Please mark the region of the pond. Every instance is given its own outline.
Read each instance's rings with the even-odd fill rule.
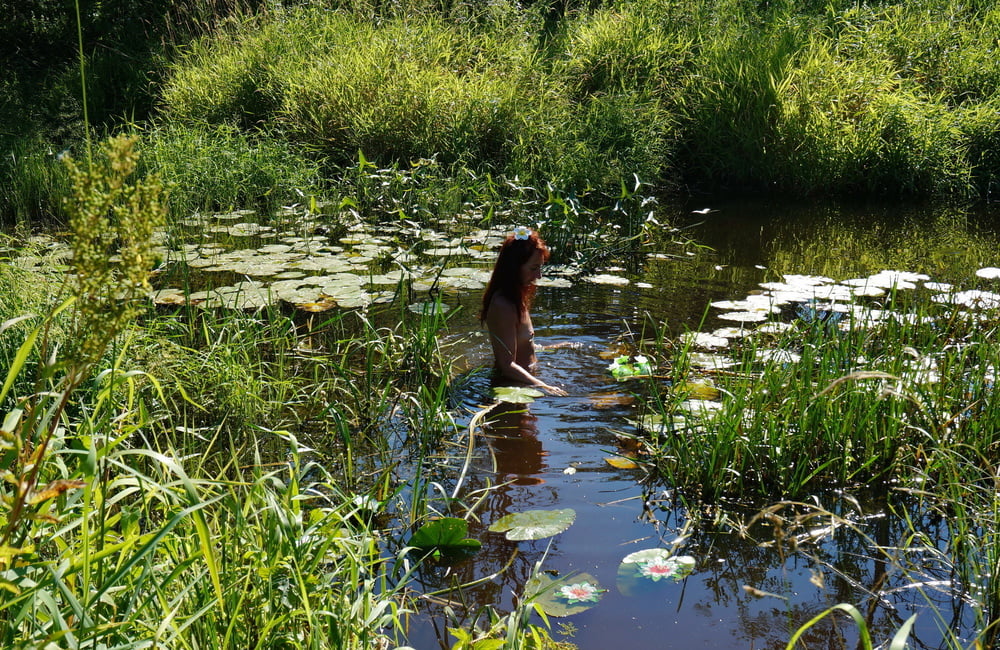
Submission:
[[[658,333],[669,337],[743,326],[717,305],[761,294],[763,285],[807,273],[842,280],[883,270],[921,271],[936,282],[975,282],[968,270],[996,265],[1000,213],[994,205],[977,208],[818,205],[729,199],[661,207],[653,214],[640,252],[604,261],[573,282],[555,272],[541,284],[532,312],[539,351],[539,377],[567,389],[569,397],[542,397],[529,404],[498,404],[471,438],[465,430],[476,409],[492,402],[488,377],[481,370],[492,363],[489,346],[474,316],[501,232],[479,230],[473,218],[453,233],[445,223],[437,231],[403,220],[376,228],[360,223],[331,232],[320,221],[287,213],[280,224],[243,213],[193,218],[171,243],[172,257],[183,271],[161,276],[156,300],[168,306],[193,297],[206,307],[253,309],[277,298],[310,312],[362,306],[388,324],[399,317],[398,285],[408,277],[415,306],[440,294],[453,311],[439,337],[464,370],[453,382],[458,431],[429,461],[431,473],[449,495],[460,475],[458,517],[470,511],[468,536],[483,543],[479,551],[461,560],[429,562],[416,573],[420,610],[408,618],[407,645],[420,650],[451,647],[450,627],[486,624],[486,605],[504,614],[516,606],[537,568],[547,580],[583,581],[599,590],[575,614],[550,618],[553,636],[585,650],[602,650],[620,642],[638,648],[744,647],[783,648],[796,629],[838,602],[855,604],[864,612],[875,639],[889,639],[913,613],[919,614],[912,633],[925,647],[941,646],[944,626],[969,636],[977,623],[974,603],[955,597],[949,564],[933,553],[949,541],[942,521],[911,510],[925,542],[923,555],[906,559],[921,568],[919,581],[884,560],[908,529],[883,506],[886,488],[878,486],[811,495],[812,511],[778,503],[783,495],[700,505],[694,514],[683,497],[629,459],[649,384],[615,379],[608,367],[629,346]],[[549,538],[515,541],[490,527],[513,512],[572,509],[573,525]],[[856,647],[859,629],[847,618],[827,617],[806,634],[813,647]],[[664,549],[691,560],[690,574],[677,579],[622,560],[647,549]],[[415,467],[400,467],[400,476],[416,473]],[[791,308],[781,318],[799,317]]]
[[[897,543],[901,525],[884,513],[877,490],[815,496],[815,502],[835,513],[853,516],[858,530],[839,530],[826,519],[761,516],[740,534],[740,522],[750,522],[768,503],[728,504],[714,522],[692,521],[669,487],[649,480],[643,469],[621,462],[637,419],[636,384],[616,381],[607,370],[619,341],[641,339],[651,322],[663,323],[671,334],[731,326],[709,303],[742,298],[783,273],[858,273],[863,259],[808,257],[801,252],[815,245],[835,256],[845,237],[878,242],[872,258],[895,247],[896,260],[913,260],[913,255],[958,255],[949,248],[950,228],[991,237],[997,228],[988,209],[968,220],[891,206],[850,209],[739,201],[685,207],[692,224],[686,234],[711,248],[686,257],[653,255],[632,269],[610,268],[606,272],[629,280],[540,287],[533,311],[538,344],[562,346],[539,352],[539,377],[569,390],[569,397],[542,397],[530,404],[502,404],[491,412],[478,437],[473,469],[464,483],[463,494],[483,496],[468,533],[484,545],[470,560],[428,566],[421,574],[422,588],[435,595],[424,602],[426,609],[410,621],[409,645],[420,650],[451,647],[448,626],[473,623],[485,604],[510,612],[536,566],[555,578],[586,574],[604,590],[597,605],[566,618],[552,618],[554,637],[594,650],[616,646],[672,648],[712,647],[783,648],[794,631],[818,613],[841,602],[866,607],[874,639],[888,639],[913,612],[919,614],[912,635],[931,648],[941,644],[940,624],[968,630],[975,612],[948,592],[948,577],[932,557],[923,558],[927,579],[920,584],[889,569],[877,550]],[[695,559],[694,571],[681,581],[662,580],[639,587],[621,577],[622,558],[648,548],[666,548]],[[576,520],[564,533],[536,541],[511,541],[488,527],[499,518],[516,511],[574,509]],[[450,321],[448,337],[470,366],[491,364],[488,344],[474,321],[479,293],[473,291],[457,298],[465,310]],[[827,617],[804,637],[815,647],[856,647],[858,629],[846,618]],[[484,379],[464,388],[469,403],[486,403]],[[921,522],[929,539],[945,540],[940,520]],[[930,241],[937,242],[932,248],[909,251]],[[707,214],[690,213],[695,208],[709,207]]]

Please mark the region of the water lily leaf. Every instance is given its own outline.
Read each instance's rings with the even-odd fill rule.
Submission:
[[[425,523],[413,534],[409,541],[409,545],[422,550],[458,551],[467,550],[478,550],[481,546],[481,541],[467,537],[468,531],[468,523],[464,519],[452,517],[445,517]]]
[[[535,573],[525,585],[525,597],[540,605],[545,613],[550,616],[563,617],[585,611],[598,603],[601,597],[607,590],[602,588],[594,577],[586,573],[570,574],[564,577],[555,577],[542,573]]]
[[[705,400],[718,400],[721,394],[718,388],[706,382],[686,382],[678,385],[678,391],[687,395],[690,399]]]
[[[499,519],[488,528],[492,532],[504,532],[509,540],[515,541],[540,539],[556,535],[568,529],[575,520],[576,514],[575,510],[569,508],[553,510],[534,510],[517,513],[511,513]]]
[[[316,313],[327,311],[337,306],[337,302],[334,300],[329,298],[325,298],[316,302],[310,302],[297,304],[296,307],[304,311]]]
[[[450,310],[450,306],[439,302],[419,302],[408,305],[408,310],[415,313],[427,316],[445,314]]]
[[[529,404],[539,397],[544,396],[544,392],[532,388],[520,386],[506,386],[504,387],[495,387],[493,390],[493,396],[497,399],[504,402],[519,404]]]
[[[609,274],[597,274],[599,275],[590,276],[582,279],[588,282],[596,284],[621,286],[628,285],[630,281],[626,278]]]
[[[662,548],[653,548],[638,551],[627,555],[619,565],[616,583],[620,592],[627,596],[646,595],[664,585],[681,580],[689,575],[697,565],[695,559],[689,556],[673,556],[670,550]]]
[[[761,311],[741,311],[737,312],[728,312],[718,315],[719,319],[746,323],[767,321],[768,316],[767,312]]]
[[[182,289],[162,289],[155,292],[153,296],[153,303],[160,305],[183,305],[186,303],[187,299]]]
[[[621,456],[611,456],[605,458],[605,462],[611,466],[620,469],[634,469],[638,468],[638,464],[633,460],[629,458]]]

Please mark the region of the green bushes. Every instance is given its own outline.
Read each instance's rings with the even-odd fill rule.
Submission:
[[[178,65],[163,93],[168,118],[184,124],[219,123],[278,127],[284,136],[337,166],[356,160],[358,150],[381,164],[436,157],[443,163],[461,163],[534,181],[554,179],[567,186],[585,187],[592,182],[617,188],[621,179],[640,169],[652,176],[659,174],[664,126],[669,123],[656,104],[626,88],[622,96],[583,104],[571,101],[566,74],[553,74],[524,34],[508,28],[478,29],[427,16],[390,20],[377,26],[346,15],[295,11],[271,22],[241,26],[226,40],[199,43]],[[637,112],[629,105],[637,98],[647,106]]]
[[[168,173],[199,197],[179,197],[177,210],[267,203],[291,189],[318,188],[316,169],[336,184],[344,166],[357,160],[359,151],[382,168],[423,159],[569,192],[593,189],[612,195],[635,174],[650,186],[667,189],[780,191],[797,195],[985,196],[993,192],[998,166],[994,144],[1000,121],[995,105],[1000,87],[999,10],[989,4],[931,0],[909,3],[753,3],[734,0],[615,2],[547,14],[539,3],[523,8],[513,3],[436,3],[416,0],[393,4],[348,2],[329,10],[311,3],[291,8],[225,5],[213,20],[196,1],[184,33],[201,35],[183,47],[163,50],[148,76],[156,102],[137,99],[134,79],[120,93],[111,77],[122,78],[105,58],[91,58],[88,78],[102,115],[114,114],[118,94],[130,97],[117,113],[123,120],[137,116],[129,106],[157,104],[161,112],[146,134]],[[52,213],[54,204],[40,195],[61,188],[43,167],[4,162],[0,208],[8,218]],[[67,127],[79,123],[68,75],[61,69],[40,100],[61,116],[44,138],[15,131],[27,144],[14,155],[25,160],[65,147]],[[23,83],[8,83],[0,90],[15,106],[27,103]],[[261,177],[253,177],[252,167],[272,168]],[[227,162],[215,168],[207,162],[211,156]],[[234,158],[241,171],[229,173]],[[197,157],[203,145],[212,155]]]

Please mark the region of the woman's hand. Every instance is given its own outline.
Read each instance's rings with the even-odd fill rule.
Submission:
[[[568,392],[563,389],[559,387],[546,384],[543,383],[536,386],[551,395],[556,396],[568,396]]]

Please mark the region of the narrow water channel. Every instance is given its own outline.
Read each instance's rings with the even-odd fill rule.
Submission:
[[[623,644],[631,648],[784,648],[791,634],[816,614],[838,603],[870,603],[874,638],[887,639],[913,613],[920,614],[913,634],[926,648],[939,646],[939,624],[968,629],[974,615],[967,606],[889,573],[869,546],[874,543],[890,545],[896,525],[881,512],[877,494],[817,495],[816,500],[832,510],[845,507],[841,497],[860,506],[857,514],[865,539],[847,532],[831,535],[807,553],[790,552],[774,541],[783,533],[763,524],[738,535],[734,517],[753,518],[754,504],[730,504],[726,521],[690,523],[668,486],[649,481],[642,469],[618,469],[607,461],[620,451],[617,432],[633,433],[637,409],[631,386],[611,378],[606,353],[622,338],[637,337],[654,321],[673,333],[719,326],[708,304],[714,300],[741,298],[775,275],[775,266],[794,261],[798,273],[828,272],[831,260],[796,257],[809,240],[830,235],[819,228],[853,228],[877,241],[881,235],[861,232],[866,228],[889,228],[914,219],[914,212],[831,210],[821,219],[806,206],[792,207],[742,203],[712,204],[713,211],[686,233],[712,248],[687,259],[651,257],[626,285],[592,284],[540,288],[533,312],[539,345],[573,344],[539,353],[539,376],[568,390],[569,397],[543,397],[529,405],[504,404],[494,409],[478,440],[476,464],[462,491],[469,494],[493,485],[473,520],[469,535],[484,542],[482,550],[466,561],[430,567],[420,575],[427,593],[488,578],[474,586],[442,594],[427,602],[425,611],[410,620],[409,645],[417,649],[448,648],[454,641],[445,630],[450,624],[470,624],[483,605],[510,612],[536,565],[553,575],[590,573],[605,590],[598,606],[564,619],[552,618],[553,634],[585,650],[602,650]],[[675,545],[683,531],[689,535],[676,550],[697,560],[693,573],[680,582],[665,581],[638,594],[619,588],[616,575],[622,558],[637,550]],[[572,507],[578,515],[568,530],[548,540],[513,542],[487,529],[493,521],[511,512]],[[489,348],[475,321],[476,292],[459,296],[464,312],[450,322],[449,338],[470,366],[489,365]],[[858,630],[844,618],[829,617],[805,636],[813,648],[856,647]],[[943,535],[938,522],[926,521],[929,538]],[[934,217],[916,214],[930,230]],[[993,230],[993,224],[979,220],[974,228]],[[928,608],[937,597],[941,612]],[[905,238],[890,244],[906,248]]]

